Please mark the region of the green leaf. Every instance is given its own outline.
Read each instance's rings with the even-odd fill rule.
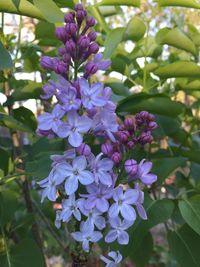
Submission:
[[[119,8],[120,10],[120,7],[110,6],[99,6],[99,8],[98,8],[102,16],[106,17],[115,15],[119,14],[117,13],[121,11],[117,9]]]
[[[9,257],[11,265],[11,266],[8,265],[8,261],[6,260],[6,256],[2,257],[1,255],[0,259],[1,263],[1,267],[43,267],[45,266],[41,252],[34,240],[30,239],[24,239],[18,244],[13,247],[9,252]]]
[[[179,61],[159,67],[154,71],[155,75],[156,75],[163,79],[171,78],[176,77],[200,77],[200,65],[199,67],[196,63],[187,61]]]
[[[200,46],[200,34],[198,30],[194,25],[190,24],[187,25],[188,29],[188,34],[193,41],[196,46]]]
[[[0,42],[0,56],[1,54],[0,63],[0,70],[12,68],[12,60],[10,55],[6,49],[4,47],[1,41]]]
[[[105,48],[104,53],[104,58],[110,58],[112,54],[119,44],[122,41],[124,32],[124,28],[115,28],[117,29],[113,29],[107,36],[104,44]]]
[[[31,132],[32,134],[32,130],[30,128],[18,121],[14,118],[11,116],[0,112],[0,125],[11,129],[18,130],[24,132]]]
[[[17,9],[19,8],[20,0],[12,0]]]
[[[184,199],[180,201],[179,202],[179,208],[184,219],[189,226],[200,235],[200,195],[198,195],[190,199]]]
[[[37,123],[34,115],[32,111],[22,106],[23,107],[16,108],[18,109],[13,109],[13,114],[14,118],[22,123],[31,129],[35,132],[35,131],[37,127]]]
[[[58,41],[55,36],[55,25],[52,23],[47,22],[43,21],[41,21],[36,25],[35,32],[35,38],[39,40],[39,45],[44,46],[56,46],[58,43]],[[48,32],[47,30],[48,28]]]
[[[0,192],[0,225],[3,226],[8,223],[11,223],[14,218],[15,212],[17,211],[18,203],[17,199],[15,195],[15,192],[6,190],[7,191],[4,191]]]
[[[135,264],[136,262],[137,267],[145,267],[149,260],[153,251],[153,240],[152,236],[150,232],[149,231],[143,240],[140,246],[136,249],[134,249],[134,244],[130,244],[129,248],[130,254],[129,254],[131,259],[132,259]],[[144,252],[145,250],[145,254]]]
[[[106,79],[105,81],[105,85],[110,87],[112,90],[114,94],[122,96],[127,96],[131,94],[128,88],[128,87],[125,86],[124,83],[117,79]]]
[[[159,94],[152,95],[140,93],[142,94],[137,94],[130,96],[119,102],[117,109],[117,112],[127,112],[136,113],[141,111],[144,110],[151,112],[155,114],[163,115],[173,117],[178,115],[184,111],[184,105],[178,102],[173,101],[168,97],[164,95],[160,94]]]
[[[170,45],[183,50],[190,52],[195,55],[196,55],[197,51],[195,46],[192,40],[183,32],[180,29],[176,28],[172,29],[168,28],[163,28],[157,33],[156,38],[157,42],[160,44],[165,44]]]
[[[139,7],[140,5],[140,0],[103,0],[98,4],[101,5],[121,5],[132,6]]]
[[[186,163],[186,159],[181,157],[176,157],[168,158],[164,157],[166,158],[152,159],[153,165],[152,173],[156,174],[158,176],[158,180],[156,183],[160,185],[162,184],[165,179],[169,177],[169,175],[173,172],[178,168],[182,166]]]
[[[42,84],[37,82],[29,81],[29,83],[24,87],[19,88],[13,92],[13,93],[8,101],[8,103],[15,101],[19,101],[29,99],[39,99],[42,92]]]
[[[123,37],[123,40],[139,41],[144,35],[146,31],[146,27],[143,21],[140,17],[133,17],[128,23],[127,27],[125,29]]]
[[[0,169],[4,171],[4,175],[7,175],[8,171],[9,163],[9,157],[10,159],[9,153],[5,150],[1,148],[0,149],[0,153],[1,157],[0,164]]]
[[[33,0],[34,4],[41,12],[47,21],[54,23],[63,22],[64,18],[64,15],[55,3],[51,0]]]
[[[175,258],[177,260],[181,267],[199,267],[200,259],[199,246],[200,242],[200,238],[198,234],[192,230],[189,226],[185,225],[182,227],[177,231],[169,232],[168,236],[168,240],[170,249],[170,251]]]
[[[182,7],[195,8],[199,9],[200,7],[200,5],[194,0],[158,0],[158,3],[162,6],[178,6]]]
[[[35,18],[41,19],[45,19],[44,15],[42,14],[38,8],[28,1],[26,0],[20,0],[20,2],[18,8],[16,6],[13,2],[12,0],[8,0],[4,1],[1,1],[0,6],[0,11],[3,12],[18,14]]]

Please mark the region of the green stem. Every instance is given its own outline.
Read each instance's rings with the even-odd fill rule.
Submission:
[[[23,23],[22,25],[23,20],[22,22],[22,16],[20,16],[19,28],[18,35],[17,44],[15,57],[14,62],[15,63],[17,62],[18,54],[20,49],[21,37],[21,32]]]
[[[11,267],[11,261],[8,247],[6,238],[5,233],[3,227],[1,227],[1,230],[4,242],[6,251],[6,255],[8,264],[8,267]]]

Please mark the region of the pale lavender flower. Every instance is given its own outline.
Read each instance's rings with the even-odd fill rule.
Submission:
[[[75,199],[75,194],[71,194],[68,199],[66,199],[62,200],[62,210],[60,216],[61,220],[64,222],[69,221],[72,215],[76,218],[76,220],[80,221],[81,219],[81,214],[78,208],[78,200]]]
[[[148,161],[146,163],[144,158],[143,161],[142,159],[138,165],[138,169],[137,172],[134,176],[130,176],[129,181],[139,178],[143,184],[147,185],[151,185],[153,183],[157,180],[157,175],[148,172],[150,172],[152,168],[152,162]]]
[[[68,140],[70,144],[74,147],[78,147],[82,144],[83,140],[82,133],[87,133],[91,127],[92,123],[91,119],[90,119],[86,116],[80,116],[74,111],[69,111],[68,114],[67,119],[68,117],[68,122],[66,123],[62,123],[58,129],[57,135],[62,138],[68,137]]]
[[[118,217],[116,218],[109,219],[109,222],[112,228],[107,234],[105,237],[105,241],[108,243],[112,243],[113,242],[117,239],[117,242],[122,245],[124,245],[128,244],[129,240],[129,236],[127,232],[124,230],[127,230],[131,225],[132,227],[133,222],[127,220],[123,220],[123,221],[119,218]]]
[[[127,189],[123,194],[123,188],[120,186],[119,186],[114,190],[113,197],[115,203],[111,205],[111,206],[108,213],[109,213],[109,217],[112,218],[118,217],[119,213],[121,213],[122,217],[127,220],[130,221],[135,221],[136,217],[136,213],[134,209],[131,205],[137,203],[139,196],[139,191],[136,189]]]
[[[79,242],[82,242],[82,247],[84,251],[89,252],[89,242],[91,242],[95,243],[99,241],[102,237],[103,235],[98,231],[94,231],[94,228],[89,224],[84,223],[86,222],[81,222],[80,229],[80,231],[78,232],[74,232],[71,234],[74,239]]]
[[[84,185],[88,185],[94,182],[94,176],[90,171],[86,170],[87,166],[87,162],[85,156],[79,156],[72,160],[72,165],[71,165],[68,163],[66,163],[64,167],[64,171],[63,171],[66,177],[68,177],[65,183],[65,192],[69,195],[70,195],[77,191],[78,187],[78,182],[79,182]]]
[[[106,70],[110,67],[111,63],[111,59],[110,61],[109,59],[103,60],[103,54],[99,53],[98,54],[97,53],[92,61],[96,66],[97,64],[98,69],[101,70]]]
[[[57,133],[59,127],[62,123],[61,118],[64,116],[65,112],[62,108],[62,106],[58,104],[54,106],[54,108],[51,114],[46,112],[39,116],[38,117],[38,121],[39,125],[38,126],[39,130],[43,130],[46,131],[51,130],[55,133]]]
[[[53,167],[54,166],[60,163],[65,163],[66,161],[66,160],[70,159],[74,159],[76,157],[76,153],[75,149],[70,149],[66,151],[65,150],[64,155],[51,155],[50,158],[53,162],[51,166]]]
[[[57,197],[57,186],[61,184],[62,184],[65,179],[65,175],[60,167],[60,165],[58,165],[52,169],[48,177],[44,179],[37,183],[43,188],[42,195],[41,203],[42,202],[43,202],[46,197],[50,200],[53,201],[55,201]]]
[[[111,176],[113,165],[113,163],[111,159],[105,158],[101,159],[103,153],[101,153],[95,157],[92,157],[91,155],[90,167],[94,174],[95,178],[95,182],[97,183],[101,182],[104,185],[111,186],[113,182],[112,175]]]
[[[106,103],[106,99],[104,99],[102,95],[103,91],[103,84],[98,82],[98,83],[93,84],[90,86],[86,79],[83,78],[79,80],[80,90],[81,93],[83,106],[88,109],[91,109],[95,107],[101,107],[105,105]]]
[[[136,204],[136,208],[139,215],[143,220],[147,220],[147,215],[145,210],[142,204],[144,203],[144,192],[140,190],[139,185],[138,183],[135,183],[135,189],[139,191],[139,197]]]
[[[86,200],[84,199],[79,199],[78,204],[78,206],[82,214],[83,214],[87,217],[86,224],[90,224],[93,228],[95,226],[100,230],[104,229],[106,227],[106,223],[105,219],[102,215],[102,212],[101,212],[95,208],[91,209],[86,209],[87,205],[85,203]]]
[[[77,110],[79,109],[81,104],[81,100],[77,98],[77,93],[75,88],[74,87],[70,87],[67,93],[63,94],[61,94],[59,95],[59,99],[63,104],[63,109],[67,112],[71,110]]]
[[[85,208],[90,210],[94,208],[95,207],[101,212],[106,212],[109,208],[109,204],[108,199],[110,199],[112,197],[113,193],[113,189],[112,187],[108,187],[102,184],[96,184],[94,183],[86,187],[87,191],[90,194],[81,194],[82,197],[86,197],[87,198],[85,202]]]
[[[115,252],[116,251],[112,251],[108,253],[108,256],[113,259],[111,260],[103,256],[100,257],[103,262],[107,264],[106,265],[105,267],[117,267],[117,265],[121,262],[122,258],[122,256],[119,251]]]

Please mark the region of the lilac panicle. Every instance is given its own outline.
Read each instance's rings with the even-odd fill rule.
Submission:
[[[50,102],[52,98],[57,102],[51,110],[38,116],[38,126],[37,131],[38,135],[50,138],[59,138],[64,139],[66,150],[62,155],[51,155],[52,169],[47,177],[37,183],[41,188],[42,203],[45,198],[53,202],[59,201],[61,208],[56,213],[55,226],[59,228],[65,223],[72,222],[73,229],[71,234],[74,240],[82,243],[82,248],[85,252],[89,252],[91,243],[95,243],[104,237],[105,241],[109,243],[116,241],[121,245],[126,245],[129,241],[128,228],[134,224],[138,214],[144,221],[148,218],[143,205],[145,196],[140,186],[149,186],[157,180],[157,176],[151,173],[152,163],[143,159],[139,162],[129,157],[135,146],[143,146],[153,141],[152,131],[157,128],[154,116],[148,112],[143,111],[133,116],[128,116],[123,121],[116,116],[116,105],[112,100],[112,89],[99,82],[91,83],[90,77],[100,70],[107,70],[111,64],[110,59],[103,59],[103,55],[99,52],[99,46],[96,40],[97,35],[93,28],[96,23],[95,19],[88,15],[82,4],[77,4],[74,11],[64,16],[65,25],[56,29],[55,35],[64,45],[58,49],[58,57],[54,58],[43,56],[40,62],[44,70],[56,72],[56,80],[50,80],[44,86],[41,98]],[[107,267],[116,266],[122,261],[121,253],[112,251],[107,255],[111,258],[101,257]],[[93,140],[93,146],[89,140]],[[133,182],[135,187],[131,189]]]

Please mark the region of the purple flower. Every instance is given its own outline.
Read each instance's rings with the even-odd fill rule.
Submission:
[[[68,114],[67,119],[68,117],[68,123],[62,123],[59,128],[57,133],[59,137],[63,138],[68,137],[68,140],[71,146],[72,145],[74,147],[78,147],[82,144],[83,140],[82,133],[87,133],[90,128],[91,128],[92,122],[87,116],[80,116],[74,111],[69,111]]]
[[[56,37],[64,43],[67,41],[67,35],[66,31],[64,27],[58,27],[55,29],[55,33]]]
[[[62,200],[62,210],[60,216],[63,222],[69,221],[71,216],[74,215],[75,219],[79,221],[81,220],[81,214],[78,208],[78,204],[77,206],[78,200],[75,199],[75,194],[71,194],[68,199],[66,199]]]
[[[108,213],[110,218],[114,218],[117,217],[121,212],[122,217],[127,220],[130,221],[135,221],[136,217],[136,213],[134,209],[131,205],[137,203],[139,196],[139,191],[135,189],[127,189],[123,194],[123,188],[120,186],[115,189],[113,194],[113,198],[115,202],[110,208]]]
[[[60,94],[59,96],[59,100],[65,105],[63,105],[63,109],[67,112],[71,110],[77,110],[79,109],[81,104],[81,100],[77,98],[77,92],[75,88],[74,87],[70,87],[68,90],[68,92],[64,94]]]
[[[114,137],[113,133],[116,133],[118,129],[118,125],[116,121],[117,118],[115,113],[110,113],[109,111],[109,117],[108,115],[108,111],[105,109],[104,109],[98,113],[94,116],[93,122],[93,126],[94,132],[96,135],[103,135],[104,137],[105,133],[106,133],[109,138],[114,142],[116,141],[115,137]]]
[[[65,192],[69,195],[70,195],[77,191],[78,187],[78,180],[81,184],[85,185],[88,185],[94,182],[94,177],[92,173],[90,171],[86,170],[87,166],[87,162],[85,156],[79,156],[72,160],[72,165],[71,165],[68,163],[63,164],[63,173],[67,179],[65,183]]]
[[[96,226],[99,230],[101,230],[105,228],[106,226],[105,218],[102,216],[101,217],[102,213],[103,212],[99,212],[96,208],[91,209],[91,210],[86,208],[87,205],[85,203],[86,200],[84,199],[80,199],[78,203],[78,206],[81,212],[87,217],[86,224],[91,224],[92,227]]]
[[[91,154],[91,150],[90,146],[84,143],[82,143],[76,150],[80,155],[89,156]]]
[[[103,54],[99,53],[98,54],[97,53],[92,61],[93,63],[97,65],[99,71],[100,70],[106,70],[110,67],[111,63],[111,60],[102,60],[103,58]]]
[[[139,185],[138,183],[135,183],[135,190],[136,188],[139,192],[139,197],[136,204],[136,208],[139,215],[143,220],[147,220],[147,215],[145,210],[142,204],[144,203],[144,192],[140,190]]]
[[[94,231],[94,227],[91,227],[91,225],[84,223],[86,222],[81,222],[80,229],[80,231],[78,232],[74,232],[73,231],[72,236],[76,241],[81,242],[82,242],[82,247],[84,251],[89,252],[89,242],[91,242],[95,243],[99,241],[102,237],[102,234],[98,231]]]
[[[58,127],[62,124],[61,119],[64,116],[65,112],[62,108],[62,106],[58,104],[57,103],[54,108],[51,114],[46,112],[39,116],[38,115],[38,119],[39,125],[38,126],[39,130],[42,130],[47,131],[53,129],[51,130],[55,133],[57,133],[58,129]]]
[[[136,161],[132,159],[128,159],[130,160],[126,160],[125,165],[124,163],[125,171],[130,175],[134,175],[136,174],[138,170],[138,166]]]
[[[53,70],[54,68],[54,63],[58,61],[58,59],[56,58],[52,58],[47,56],[43,56],[40,61],[40,65],[45,69]]]
[[[80,91],[81,93],[83,106],[88,109],[91,109],[95,107],[101,107],[105,105],[107,100],[102,97],[103,89],[103,84],[99,83],[96,83],[90,86],[88,82],[84,79],[83,78],[79,80],[80,87]]]
[[[90,185],[86,187],[87,191],[90,194],[81,194],[82,197],[87,197],[87,199],[85,201],[85,208],[90,210],[96,207],[98,211],[102,212],[106,212],[109,208],[109,204],[108,199],[110,199],[112,197],[113,193],[113,189],[114,188],[105,186],[106,185],[98,184],[98,185],[94,183],[95,184]]]
[[[107,257],[102,256],[100,257],[103,262],[106,263],[106,267],[115,267],[121,262],[122,258],[122,256],[119,251],[115,252],[116,251],[112,251],[108,253],[108,255],[111,259],[112,257],[112,260],[105,258]]]
[[[76,156],[75,149],[70,149],[66,151],[65,150],[64,155],[52,155],[51,154],[50,159],[53,160],[52,167],[53,167],[60,163],[65,163],[67,159],[74,159]]]
[[[127,232],[125,230],[129,228],[133,223],[133,222],[127,220],[123,220],[123,222],[120,218],[116,217],[118,218],[109,219],[109,222],[111,226],[113,229],[110,230],[105,237],[105,241],[108,243],[112,243],[113,242],[117,239],[117,242],[122,245],[124,245],[128,244],[129,240],[129,236]]]
[[[135,175],[130,177],[129,180],[130,181],[137,178],[141,180],[142,183],[146,185],[150,185],[156,181],[157,180],[157,176],[155,174],[149,173],[151,171],[152,167],[152,162],[145,162],[145,159],[141,160],[138,166],[138,170],[136,174]]]
[[[91,161],[90,163],[92,172],[93,171],[95,179],[96,184],[97,183],[101,182],[104,185],[111,186],[113,183],[112,174],[111,176],[113,165],[113,163],[111,159],[105,158],[101,159],[101,158],[103,154],[104,153],[100,153],[96,158],[94,157],[92,158],[91,156]]]
[[[43,188],[41,202],[43,202],[46,197],[51,201],[55,201],[57,197],[57,186],[61,184],[62,184],[65,179],[65,175],[63,174],[62,170],[58,164],[57,166],[52,169],[48,177],[44,179],[37,183]]]

